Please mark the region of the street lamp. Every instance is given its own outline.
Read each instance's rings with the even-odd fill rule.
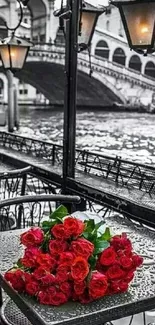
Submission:
[[[4,69],[6,69],[7,79],[8,77],[8,130],[9,132],[13,132],[15,124],[18,128],[19,124],[18,125],[19,121],[18,107],[13,82],[13,73],[19,70],[21,70],[25,62],[29,49],[32,44],[25,39],[15,36],[15,31],[17,30],[21,23],[23,18],[23,11],[22,7],[21,0],[16,0],[19,4],[20,12],[20,19],[16,27],[15,28],[11,28],[6,24],[5,23],[7,30],[11,32],[10,36],[0,41],[0,55]],[[23,0],[23,5],[27,4],[27,0]]]
[[[26,40],[15,36],[14,33],[12,35],[0,41],[0,54],[4,69],[8,69],[12,71],[12,72],[16,72],[17,70],[21,70],[23,66],[27,56],[31,43]]]
[[[20,12],[21,14],[20,19],[16,27],[15,28],[11,28],[6,25],[7,30],[11,31],[11,35],[8,37],[0,41],[0,55],[4,69],[8,69],[13,72],[18,71],[16,70],[21,70],[25,62],[29,49],[32,44],[25,39],[15,36],[15,31],[17,30],[21,23],[23,18],[23,14],[22,5],[20,0],[17,0],[18,4],[19,2]]]
[[[65,55],[65,79],[64,102],[64,125],[63,148],[63,174],[64,186],[63,190],[66,191],[66,184],[67,178],[75,178],[75,149],[76,127],[76,102],[77,80],[77,53],[82,51],[86,49],[90,46],[93,34],[99,15],[105,12],[103,8],[98,9],[86,3],[84,3],[80,0],[67,0],[66,8],[62,8],[54,13],[54,15],[62,19],[65,19],[66,36]]]
[[[119,10],[121,16],[129,46],[132,49],[136,51],[141,54],[147,55],[147,53],[151,53],[155,51],[155,0],[141,0],[119,1],[111,1],[111,4],[115,5]]]

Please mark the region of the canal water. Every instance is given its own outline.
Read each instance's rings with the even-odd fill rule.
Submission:
[[[93,110],[85,111],[87,110],[77,110],[76,143],[77,147],[99,153],[111,155],[116,155],[133,160],[144,162],[150,164],[155,164],[155,115],[143,113],[121,112],[105,112]],[[20,124],[21,126],[18,132],[24,135],[42,140],[51,141],[58,144],[62,144],[63,134],[63,112],[59,109],[35,109],[26,107],[20,110],[20,118],[21,116]]]

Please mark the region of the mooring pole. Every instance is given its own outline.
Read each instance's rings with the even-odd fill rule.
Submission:
[[[66,182],[68,177],[73,178],[75,177],[75,152],[76,130],[76,103],[77,81],[77,48],[78,30],[79,0],[67,0],[67,8],[71,11],[70,18],[66,22],[66,36],[65,59],[65,80],[64,103],[64,126],[63,149],[63,173],[64,189],[64,193],[66,190]]]
[[[13,79],[13,75],[11,71],[9,70],[7,70],[6,75],[7,73],[8,83],[8,130],[9,132],[13,132],[14,130],[14,92]]]

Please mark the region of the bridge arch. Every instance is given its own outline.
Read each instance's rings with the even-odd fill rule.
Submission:
[[[103,58],[109,59],[109,48],[108,43],[104,40],[100,40],[96,45],[95,51],[95,55]]]
[[[125,66],[126,60],[126,56],[125,52],[122,48],[118,47],[119,48],[116,48],[113,54],[113,56],[112,61],[119,64],[123,66]]]
[[[141,72],[141,68],[142,64],[140,59],[138,55],[132,55],[129,61],[129,68],[130,68],[137,71]]]
[[[151,61],[150,61],[146,63],[144,73],[145,75],[150,76],[153,78],[155,78],[155,64]]]
[[[23,69],[18,73],[16,73],[16,77],[21,80],[25,82],[30,84],[39,90],[51,103],[56,104],[63,105],[64,97],[64,88],[65,84],[64,71],[64,67],[62,64],[47,62],[38,62],[30,61],[25,64]],[[121,102],[125,102],[124,97],[118,92],[114,86],[109,83],[105,77],[98,73],[94,71],[92,78],[89,77],[89,67],[85,66],[79,65],[78,75],[77,92],[77,103],[81,106],[98,107],[104,106],[108,107],[112,106],[114,101]],[[83,87],[83,84],[87,84],[87,87]]]
[[[49,7],[48,0],[33,0],[28,2],[28,6],[31,12],[33,18],[38,18],[42,16],[45,16],[49,14]]]

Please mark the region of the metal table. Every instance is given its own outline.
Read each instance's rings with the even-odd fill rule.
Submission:
[[[86,305],[81,305],[80,303],[72,302],[66,304],[58,307],[54,307],[41,305],[32,299],[23,295],[19,295],[4,281],[1,275],[1,285],[22,311],[34,325],[53,325],[57,324],[70,325],[86,325],[88,324],[97,325],[120,318],[155,308],[155,232],[147,228],[115,215],[112,217],[106,218],[106,226],[110,226],[113,233],[117,233],[126,232],[132,241],[135,251],[144,257],[144,262],[142,267],[137,270],[135,277],[127,293],[112,296],[108,296]],[[17,261],[21,254],[22,247],[19,246],[19,238],[20,230],[16,230],[9,232],[0,232],[0,270],[1,274],[11,267],[13,262]]]

